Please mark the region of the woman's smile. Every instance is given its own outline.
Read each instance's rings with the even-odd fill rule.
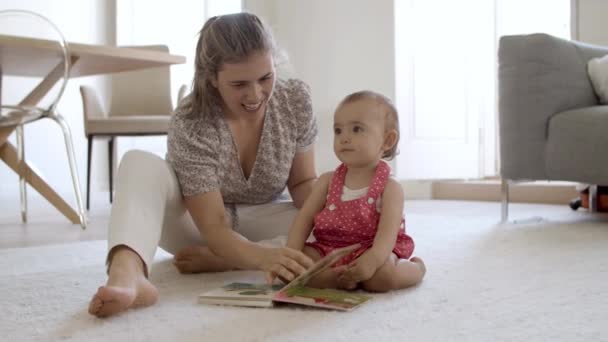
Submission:
[[[243,103],[242,105],[245,109],[246,111],[251,112],[257,112],[260,108],[264,102],[265,101],[261,101],[257,103],[247,104]]]

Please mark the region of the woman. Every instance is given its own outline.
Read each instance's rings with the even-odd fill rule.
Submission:
[[[149,153],[134,151],[125,154],[118,171],[116,193],[110,221],[107,283],[99,289],[90,302],[89,312],[99,317],[109,316],[130,308],[153,305],[158,299],[158,291],[146,277],[157,246],[173,254],[176,267],[183,273],[245,269],[258,269],[287,280],[293,279],[312,264],[312,260],[300,251],[256,242],[287,234],[291,221],[309,193],[316,178],[313,147],[317,133],[308,87],[299,80],[275,80],[275,45],[271,33],[254,14],[240,13],[210,18],[202,28],[196,50],[195,71],[192,93],[181,102],[169,126],[167,162]],[[286,186],[294,202],[279,201]]]

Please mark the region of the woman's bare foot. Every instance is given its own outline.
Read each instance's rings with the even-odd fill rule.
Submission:
[[[112,257],[108,280],[105,286],[100,287],[90,302],[88,310],[90,314],[100,317],[106,317],[117,314],[130,308],[149,306],[155,303],[158,299],[158,291],[149,281],[144,275],[143,264],[138,254],[126,247],[122,248],[118,247],[119,249],[114,252]]]
[[[174,264],[181,274],[182,273],[219,272],[235,269],[228,262],[212,253],[208,247],[202,246],[189,246],[177,252],[174,256]]]

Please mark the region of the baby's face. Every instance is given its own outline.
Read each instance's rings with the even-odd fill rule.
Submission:
[[[385,131],[384,114],[380,105],[373,99],[364,98],[341,105],[336,111],[334,117],[334,151],[339,160],[351,167],[361,167],[372,164],[375,165],[382,155],[384,151],[384,141]]]

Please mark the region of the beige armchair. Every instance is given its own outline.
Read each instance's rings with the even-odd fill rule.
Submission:
[[[109,138],[108,148],[110,203],[113,198],[113,177],[114,139],[118,136],[138,136],[161,135],[167,134],[170,116],[174,109],[171,98],[170,73],[170,67],[158,67],[136,71],[119,73],[111,75],[111,89],[109,111],[104,112],[94,89],[89,86],[81,86],[80,89],[83,105],[85,135],[88,141],[87,162],[87,179],[86,208],[90,209],[90,184],[92,148],[93,138],[98,137]],[[161,45],[157,46],[138,46],[132,48],[151,49],[169,52],[167,46]],[[185,94],[187,87],[183,84],[178,91],[178,103]]]

